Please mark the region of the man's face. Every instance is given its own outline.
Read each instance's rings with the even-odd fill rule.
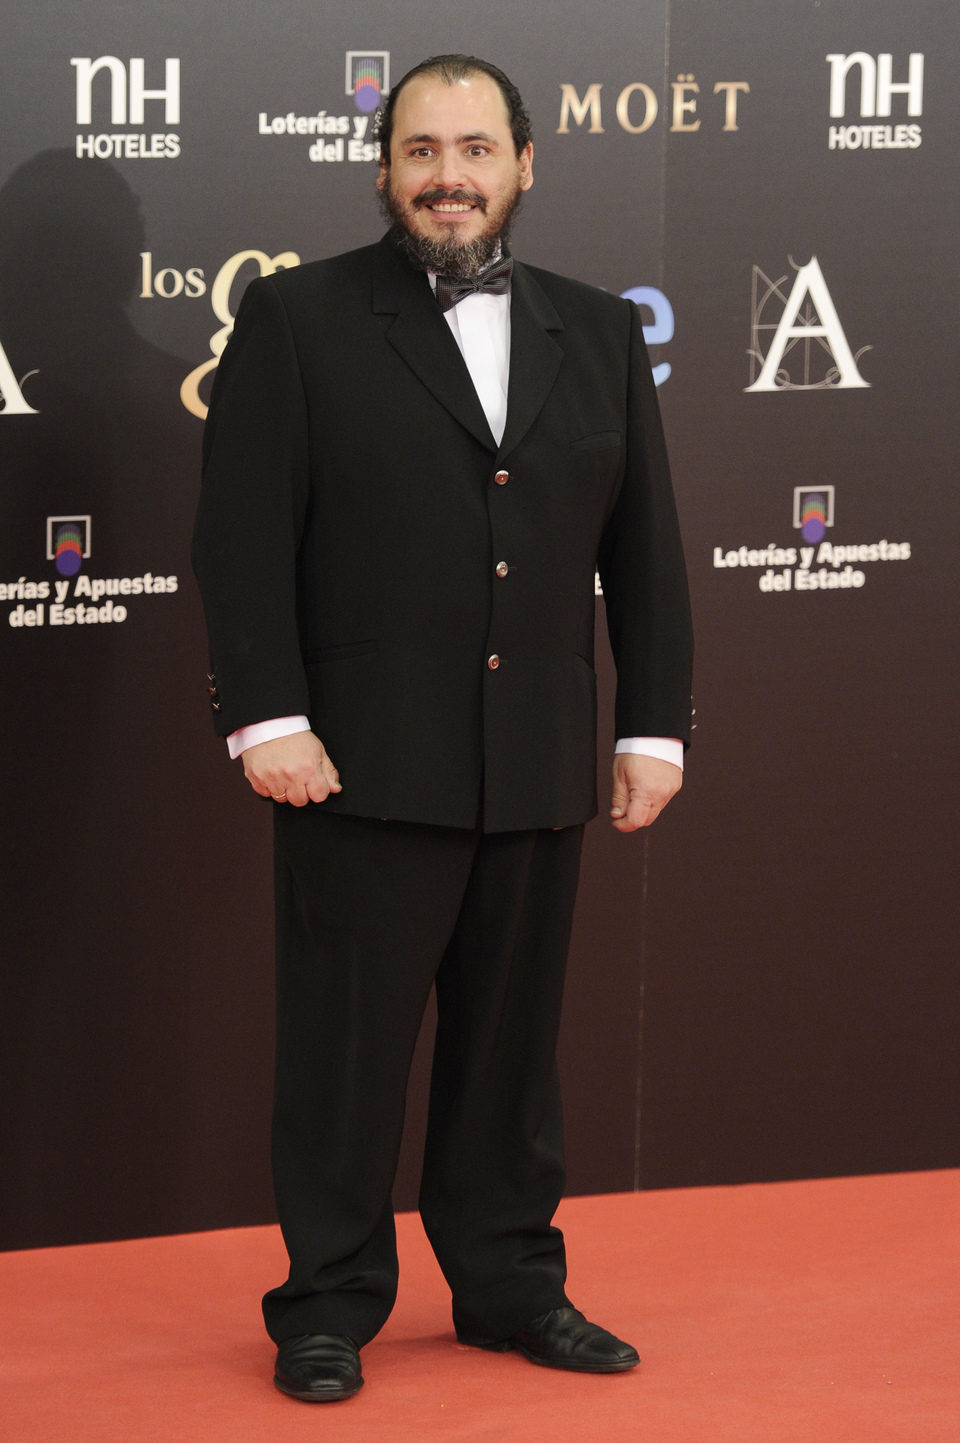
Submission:
[[[506,102],[496,82],[481,71],[449,85],[430,73],[417,76],[401,90],[394,113],[389,166],[382,161],[377,184],[390,218],[407,233],[415,256],[431,269],[471,275],[495,252],[497,242],[524,191],[532,185],[532,144],[528,143],[518,157],[514,148]]]

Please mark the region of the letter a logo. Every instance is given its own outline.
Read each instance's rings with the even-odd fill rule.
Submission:
[[[784,291],[787,276],[772,282],[757,266],[753,267],[751,334],[751,384],[744,389],[748,392],[853,388],[870,388],[857,369],[857,359],[872,347],[863,347],[853,356],[820,267],[815,255],[805,266],[799,267],[790,259],[797,274],[788,296]],[[778,319],[773,320],[778,306],[782,307]],[[764,343],[773,334],[765,350]]]
[[[27,403],[22,393],[21,384],[15,376],[2,345],[0,342],[0,397],[4,403],[0,407],[0,415],[6,416],[20,414],[39,414],[36,410]],[[27,373],[24,380],[31,375],[36,374],[35,370]]]

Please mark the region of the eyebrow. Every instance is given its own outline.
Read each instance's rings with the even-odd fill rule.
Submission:
[[[474,132],[469,134],[462,135],[455,138],[455,144],[462,144],[477,141],[483,141],[495,145],[501,144],[495,137],[485,132]],[[426,143],[438,143],[440,137],[425,133],[405,137],[399,143],[403,146]]]

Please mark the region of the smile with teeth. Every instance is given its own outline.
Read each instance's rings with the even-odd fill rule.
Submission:
[[[462,189],[449,191],[431,189],[423,192],[414,202],[416,208],[426,209],[439,218],[450,218],[468,215],[477,210],[485,214],[486,207],[483,199],[479,194],[468,192]]]

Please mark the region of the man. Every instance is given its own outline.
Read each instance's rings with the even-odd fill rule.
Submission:
[[[429,989],[437,985],[438,1025],[420,1202],[424,1225],[452,1291],[459,1340],[569,1370],[617,1372],[637,1365],[636,1350],[585,1319],[566,1299],[563,1238],[550,1222],[564,1187],[555,1047],[583,824],[595,813],[594,571],[599,564],[619,681],[611,822],[624,833],[649,824],[678,789],[690,715],[689,624],[682,556],[650,369],[635,306],[569,280],[509,262],[508,222],[533,178],[529,118],[511,81],[487,61],[452,55],[426,61],[400,80],[381,115],[379,191],[392,227],[378,245],[253,282],[245,294],[213,393],[194,553],[211,635],[213,712],[256,793],[275,801],[279,1030],[272,1162],[291,1274],[263,1300],[281,1391],[310,1402],[349,1398],[362,1384],[359,1350],[382,1326],[396,1297],[397,1263],[390,1192],[399,1148],[407,1073]]]

